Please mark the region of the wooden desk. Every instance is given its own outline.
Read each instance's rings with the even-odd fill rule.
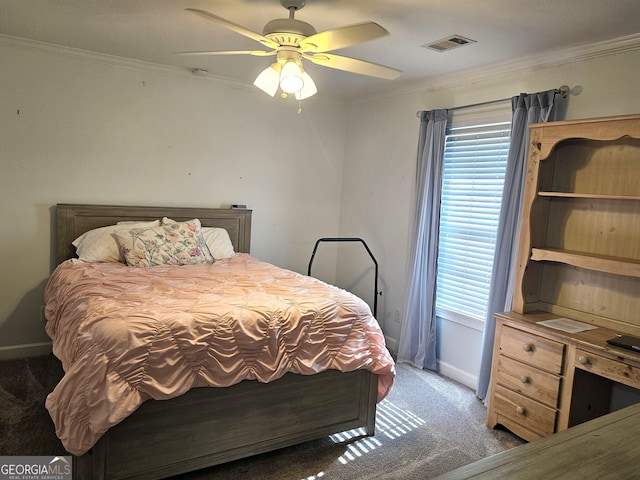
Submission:
[[[496,314],[496,329],[491,380],[488,397],[487,424],[490,429],[500,424],[527,441],[531,441],[585,422],[610,412],[612,393],[615,384],[625,385],[634,389],[640,389],[640,353],[610,346],[606,340],[615,336],[618,332],[602,326],[595,329],[577,333],[568,333],[541,325],[536,322],[556,318],[554,314],[543,312],[532,312],[524,315],[513,312]]]
[[[607,479],[624,480],[640,477],[640,403],[595,419],[555,434],[481,460],[437,477],[438,480],[484,479],[491,480],[499,479],[520,480],[560,479],[564,480]]]

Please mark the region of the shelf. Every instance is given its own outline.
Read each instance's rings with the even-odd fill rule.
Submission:
[[[522,216],[512,308],[516,313],[524,313],[534,308],[565,315],[580,321],[592,321],[599,325],[620,326],[633,330],[640,329],[640,189],[640,115],[623,116],[544,123],[530,126],[530,141],[522,207]]]
[[[546,197],[567,198],[592,199],[620,200],[640,201],[640,196],[634,195],[617,195],[597,194],[583,193],[565,192],[543,191],[539,191],[538,196]]]
[[[550,261],[562,263],[595,271],[609,273],[631,277],[640,277],[640,260],[630,259],[572,251],[557,249],[548,249],[532,248],[531,260],[538,261]]]

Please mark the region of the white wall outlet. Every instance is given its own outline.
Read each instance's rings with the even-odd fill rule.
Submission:
[[[399,309],[396,309],[395,312],[395,317],[394,319],[396,323],[401,323],[401,313]]]

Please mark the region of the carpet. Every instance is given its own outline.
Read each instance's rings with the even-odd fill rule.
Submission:
[[[180,480],[305,480],[328,479],[347,480],[374,479],[423,480],[524,443],[519,438],[504,430],[489,430],[484,424],[486,409],[470,389],[435,373],[402,364],[397,366],[397,380],[389,396],[379,404],[375,436],[368,437],[360,430],[345,432],[280,450],[174,477]],[[60,364],[52,355],[0,362],[0,455],[60,455],[66,453],[55,435],[53,425],[44,406],[44,399],[63,374]]]

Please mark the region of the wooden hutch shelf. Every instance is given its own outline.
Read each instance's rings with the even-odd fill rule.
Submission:
[[[592,254],[558,249],[546,249],[532,248],[531,260],[536,261],[550,261],[563,263],[590,270],[634,277],[640,277],[640,261],[634,259],[618,258],[609,256]]]

